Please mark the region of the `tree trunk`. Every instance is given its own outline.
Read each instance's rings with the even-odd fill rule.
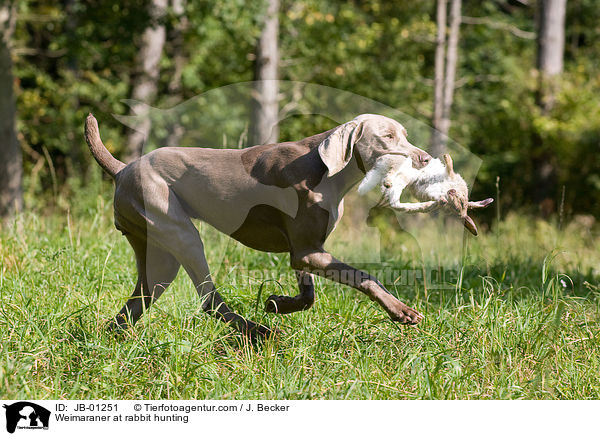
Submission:
[[[444,82],[445,60],[446,24],[446,9],[447,0],[437,0],[437,16],[436,14],[437,30],[435,60],[434,95],[434,100],[433,117],[432,121],[433,129],[431,137],[430,151],[433,156],[439,156],[444,150],[444,141],[440,133],[443,108]]]
[[[544,114],[548,114],[554,105],[557,82],[556,78],[562,73],[563,67],[565,28],[566,0],[539,0],[538,7],[537,19],[538,23],[537,54],[537,67],[539,71],[538,104],[541,107]]]
[[[446,46],[445,42],[446,24],[446,0],[438,0],[437,19],[438,31],[436,41],[435,81],[433,127],[430,153],[434,156],[438,156],[446,151],[447,136],[451,125],[451,108],[453,101],[458,54],[459,31],[461,20],[461,0],[451,0],[450,15],[450,28]]]
[[[22,164],[22,153],[16,136],[16,108],[13,88],[14,84],[11,54],[11,40],[16,18],[16,3],[12,1],[4,1],[0,7],[0,142],[0,218],[4,218],[23,208],[22,177],[23,173]]]
[[[278,34],[279,22],[278,18],[279,6],[279,0],[268,0],[266,16],[262,33],[257,44],[255,66],[255,83],[253,88],[251,122],[249,139],[250,145],[277,142],[279,134],[278,125],[278,113],[279,109],[278,100],[278,65],[279,61],[278,42]]]
[[[458,53],[459,30],[461,21],[461,0],[451,0],[450,21],[450,31],[448,39],[446,62],[446,67],[444,85],[444,96],[442,122],[442,131],[446,136],[449,131],[451,120],[450,115],[451,107],[453,102],[455,78],[457,65]]]
[[[89,169],[94,167],[91,164],[91,156],[87,149],[80,146],[81,139],[79,135],[73,135],[68,138],[72,140],[68,148],[68,158],[65,163],[67,174],[79,176],[85,185],[88,181]],[[65,15],[70,18],[65,20],[65,38],[73,41],[77,40],[78,18],[77,9],[78,5],[77,0],[64,0],[63,2]],[[81,79],[78,56],[74,53],[69,51],[66,55],[66,69],[71,76],[70,80],[74,80],[77,84]],[[80,98],[75,94],[68,95],[69,109],[74,114],[79,110],[80,104]]]
[[[177,22],[174,27],[170,35],[171,47],[173,62],[173,73],[168,87],[169,93],[168,106],[171,107],[180,103],[183,99],[183,92],[182,75],[186,60],[184,49],[184,36],[190,22],[185,14],[185,0],[171,0],[171,4],[173,11],[177,18]],[[184,128],[179,122],[179,120],[174,120],[173,124],[168,126],[168,135],[166,141],[166,146],[179,146],[182,137],[184,133]]]
[[[166,38],[166,30],[163,22],[167,7],[167,0],[151,0],[149,8],[150,21],[142,36],[141,44],[136,61],[136,65],[139,69],[133,81],[133,87],[131,96],[132,100],[140,101],[149,105],[153,102],[156,96],[158,79],[160,71],[159,64]],[[128,135],[125,154],[125,161],[128,162],[141,156],[144,143],[148,137],[151,127],[151,122],[148,116],[147,108],[144,104],[137,107],[133,105],[131,109],[143,120],[139,125],[137,130]]]
[[[538,71],[538,85],[536,101],[541,110],[542,115],[549,116],[554,106],[559,84],[558,80],[563,68],[566,4],[566,0],[539,0],[537,14],[537,55],[536,64]],[[533,163],[535,170],[537,181],[533,196],[533,200],[540,205],[541,212],[545,217],[556,209],[556,202],[554,198],[556,194],[557,178],[555,166],[552,159],[552,152],[548,144],[544,144],[543,139],[538,133],[534,132],[532,141],[535,148],[533,158]]]

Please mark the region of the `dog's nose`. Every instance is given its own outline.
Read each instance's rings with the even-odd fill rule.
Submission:
[[[413,167],[417,169],[420,169],[424,167],[429,163],[432,158],[428,153],[420,151],[419,151],[413,155]]]
[[[428,153],[424,152],[420,153],[419,153],[417,157],[417,161],[413,164],[413,166],[419,169],[424,167],[429,163],[432,158]]]

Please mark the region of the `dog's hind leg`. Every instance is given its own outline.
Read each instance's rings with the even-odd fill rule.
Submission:
[[[142,238],[131,235],[126,236],[135,253],[138,273],[137,283],[134,292],[112,322],[111,327],[125,328],[130,325],[134,325],[141,316],[164,291],[176,277],[180,266],[179,262],[170,254],[164,250],[148,243]]]
[[[229,323],[238,330],[253,337],[270,335],[272,331],[266,327],[247,320],[230,309],[216,290],[211,278],[207,261],[205,256],[203,243],[197,230],[176,197],[171,196],[168,203],[168,213],[160,213],[158,208],[153,212],[151,205],[146,204],[146,210],[149,219],[147,224],[148,240],[170,253],[184,268],[192,280],[202,301],[202,309],[220,320]]]
[[[309,309],[313,305],[315,297],[314,290],[314,282],[312,274],[304,271],[295,270],[300,293],[293,297],[287,296],[273,295],[269,296],[265,303],[265,312],[285,314]]]

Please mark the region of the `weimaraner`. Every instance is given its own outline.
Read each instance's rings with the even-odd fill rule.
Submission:
[[[424,316],[390,294],[376,278],[341,262],[324,250],[323,245],[343,213],[343,196],[360,181],[381,155],[399,155],[410,158],[414,168],[422,168],[431,160],[431,155],[409,143],[406,131],[401,124],[384,116],[365,114],[328,131],[296,141],[254,146],[244,149],[221,149],[170,147],[157,149],[126,165],[112,156],[101,142],[96,119],[90,114],[86,120],[85,138],[96,161],[115,181],[114,214],[116,228],[126,236],[135,253],[138,272],[137,284],[133,294],[110,325],[124,328],[135,323],[174,279],[181,265],[187,271],[203,301],[204,310],[254,338],[270,335],[273,330],[246,319],[232,311],[222,299],[212,282],[201,238],[191,219],[200,219],[249,247],[268,252],[290,252],[290,266],[295,270],[300,293],[294,297],[273,295],[267,298],[265,309],[269,312],[288,313],[308,309],[314,302],[313,273],[357,289],[382,306],[392,319],[404,324],[417,324]]]

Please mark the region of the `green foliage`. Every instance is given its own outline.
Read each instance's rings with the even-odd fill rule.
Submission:
[[[495,192],[496,179],[500,177],[503,211],[518,208],[538,209],[536,159],[547,159],[557,174],[550,193],[558,210],[563,186],[565,190],[565,214],[600,213],[600,179],[597,174],[600,131],[597,100],[600,89],[598,45],[600,10],[594,0],[568,2],[564,74],[559,85],[556,104],[550,114],[541,115],[534,98],[538,86],[535,68],[535,3],[534,2],[463,1],[463,15],[485,20],[479,24],[463,23],[460,32],[459,62],[450,136],[484,160],[473,194],[483,198]],[[92,110],[99,119],[106,145],[119,156],[128,129],[115,120],[110,114],[128,114],[129,108],[120,102],[130,96],[132,79],[139,68],[134,63],[141,35],[149,20],[145,0],[41,2],[24,0],[20,2],[15,41],[15,75],[17,79],[19,137],[25,146],[26,175],[37,168],[33,192],[43,194],[81,178],[85,184],[91,162],[81,134],[84,117]],[[434,0],[416,2],[283,0],[280,15],[281,79],[322,84],[354,93],[395,108],[428,124],[432,113],[434,40],[436,31]],[[264,15],[264,2],[205,0],[186,3],[182,54],[187,58],[182,73],[182,89],[179,96],[168,91],[175,69],[171,34],[179,19],[170,9],[165,18],[168,37],[161,64],[158,97],[151,105],[166,108],[217,87],[252,80],[255,45]],[[333,127],[332,121],[318,117],[295,116],[285,120],[281,127],[281,139],[295,139]],[[419,138],[417,145],[426,148],[428,139]],[[239,138],[228,138],[235,146]],[[223,112],[219,101],[214,106]],[[307,101],[315,96],[302,95]]]
[[[597,173],[600,166],[600,108],[597,98],[600,92],[600,80],[599,76],[590,77],[584,66],[579,66],[573,71],[565,74],[561,83],[561,89],[557,97],[556,105],[550,116],[537,115],[534,119],[534,127],[541,137],[544,144],[548,144],[555,160],[558,172],[559,182],[567,188],[570,202],[573,208],[599,213],[598,200],[600,193],[600,178]]]

